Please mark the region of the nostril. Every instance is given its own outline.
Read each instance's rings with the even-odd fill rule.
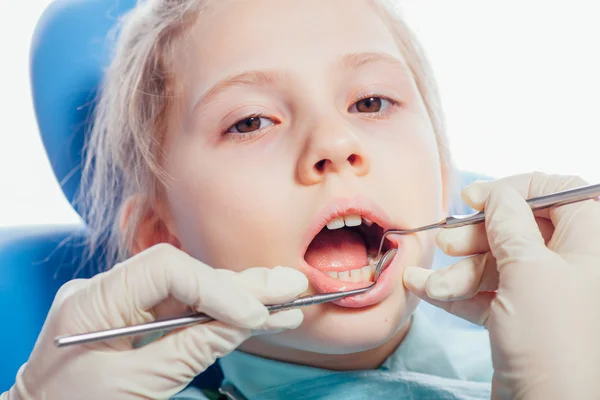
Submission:
[[[315,169],[319,172],[323,172],[325,168],[326,162],[328,160],[322,159],[324,160],[321,160],[315,164]]]
[[[335,169],[341,166],[336,166],[334,162],[329,159],[322,159],[314,164],[314,170],[318,173],[324,173],[329,165]],[[354,153],[347,157],[346,161],[350,166],[355,167],[361,167],[363,161],[360,155]]]

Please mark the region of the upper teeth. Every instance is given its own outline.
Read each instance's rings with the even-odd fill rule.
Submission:
[[[344,216],[338,217],[332,220],[326,225],[329,230],[333,230],[342,228],[345,226],[352,227],[361,225],[363,222],[363,218],[359,215],[348,215]],[[364,223],[369,226],[373,223],[372,222],[364,218]]]

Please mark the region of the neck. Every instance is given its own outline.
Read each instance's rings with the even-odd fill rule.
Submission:
[[[264,341],[257,337],[251,338],[239,347],[241,351],[258,356],[278,361],[336,371],[345,371],[375,369],[381,366],[385,361],[397,348],[404,339],[410,328],[411,323],[411,318],[392,338],[380,346],[375,348],[356,353],[346,354],[322,354],[299,350],[271,344]]]

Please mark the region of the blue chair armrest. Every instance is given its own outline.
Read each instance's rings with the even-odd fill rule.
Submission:
[[[0,392],[10,387],[14,382],[17,370],[28,358],[45,319],[56,292],[61,285],[74,277],[85,277],[92,271],[86,266],[81,271],[77,271],[82,249],[84,230],[82,226],[31,226],[33,227],[0,228],[0,305],[2,313],[3,328],[0,335],[0,352],[2,359],[0,366]]]

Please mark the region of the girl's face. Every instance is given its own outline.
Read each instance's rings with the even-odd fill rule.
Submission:
[[[378,245],[382,228],[408,228],[439,221],[443,215],[443,179],[436,140],[426,108],[404,59],[390,31],[369,0],[313,0],[291,1],[272,0],[216,1],[179,44],[175,74],[183,91],[168,135],[165,167],[174,180],[167,193],[167,225],[185,251],[211,266],[239,271],[252,267],[284,265],[298,269],[309,277],[310,294],[366,286],[371,277],[367,255]],[[373,290],[358,297],[304,309],[305,320],[300,329],[255,339],[256,346],[279,348],[272,358],[284,351],[337,354],[353,353],[377,347],[399,332],[416,306],[417,300],[405,291],[401,276],[406,265],[430,265],[434,247],[431,233],[393,238],[400,250]],[[365,219],[376,223],[368,228]]]

